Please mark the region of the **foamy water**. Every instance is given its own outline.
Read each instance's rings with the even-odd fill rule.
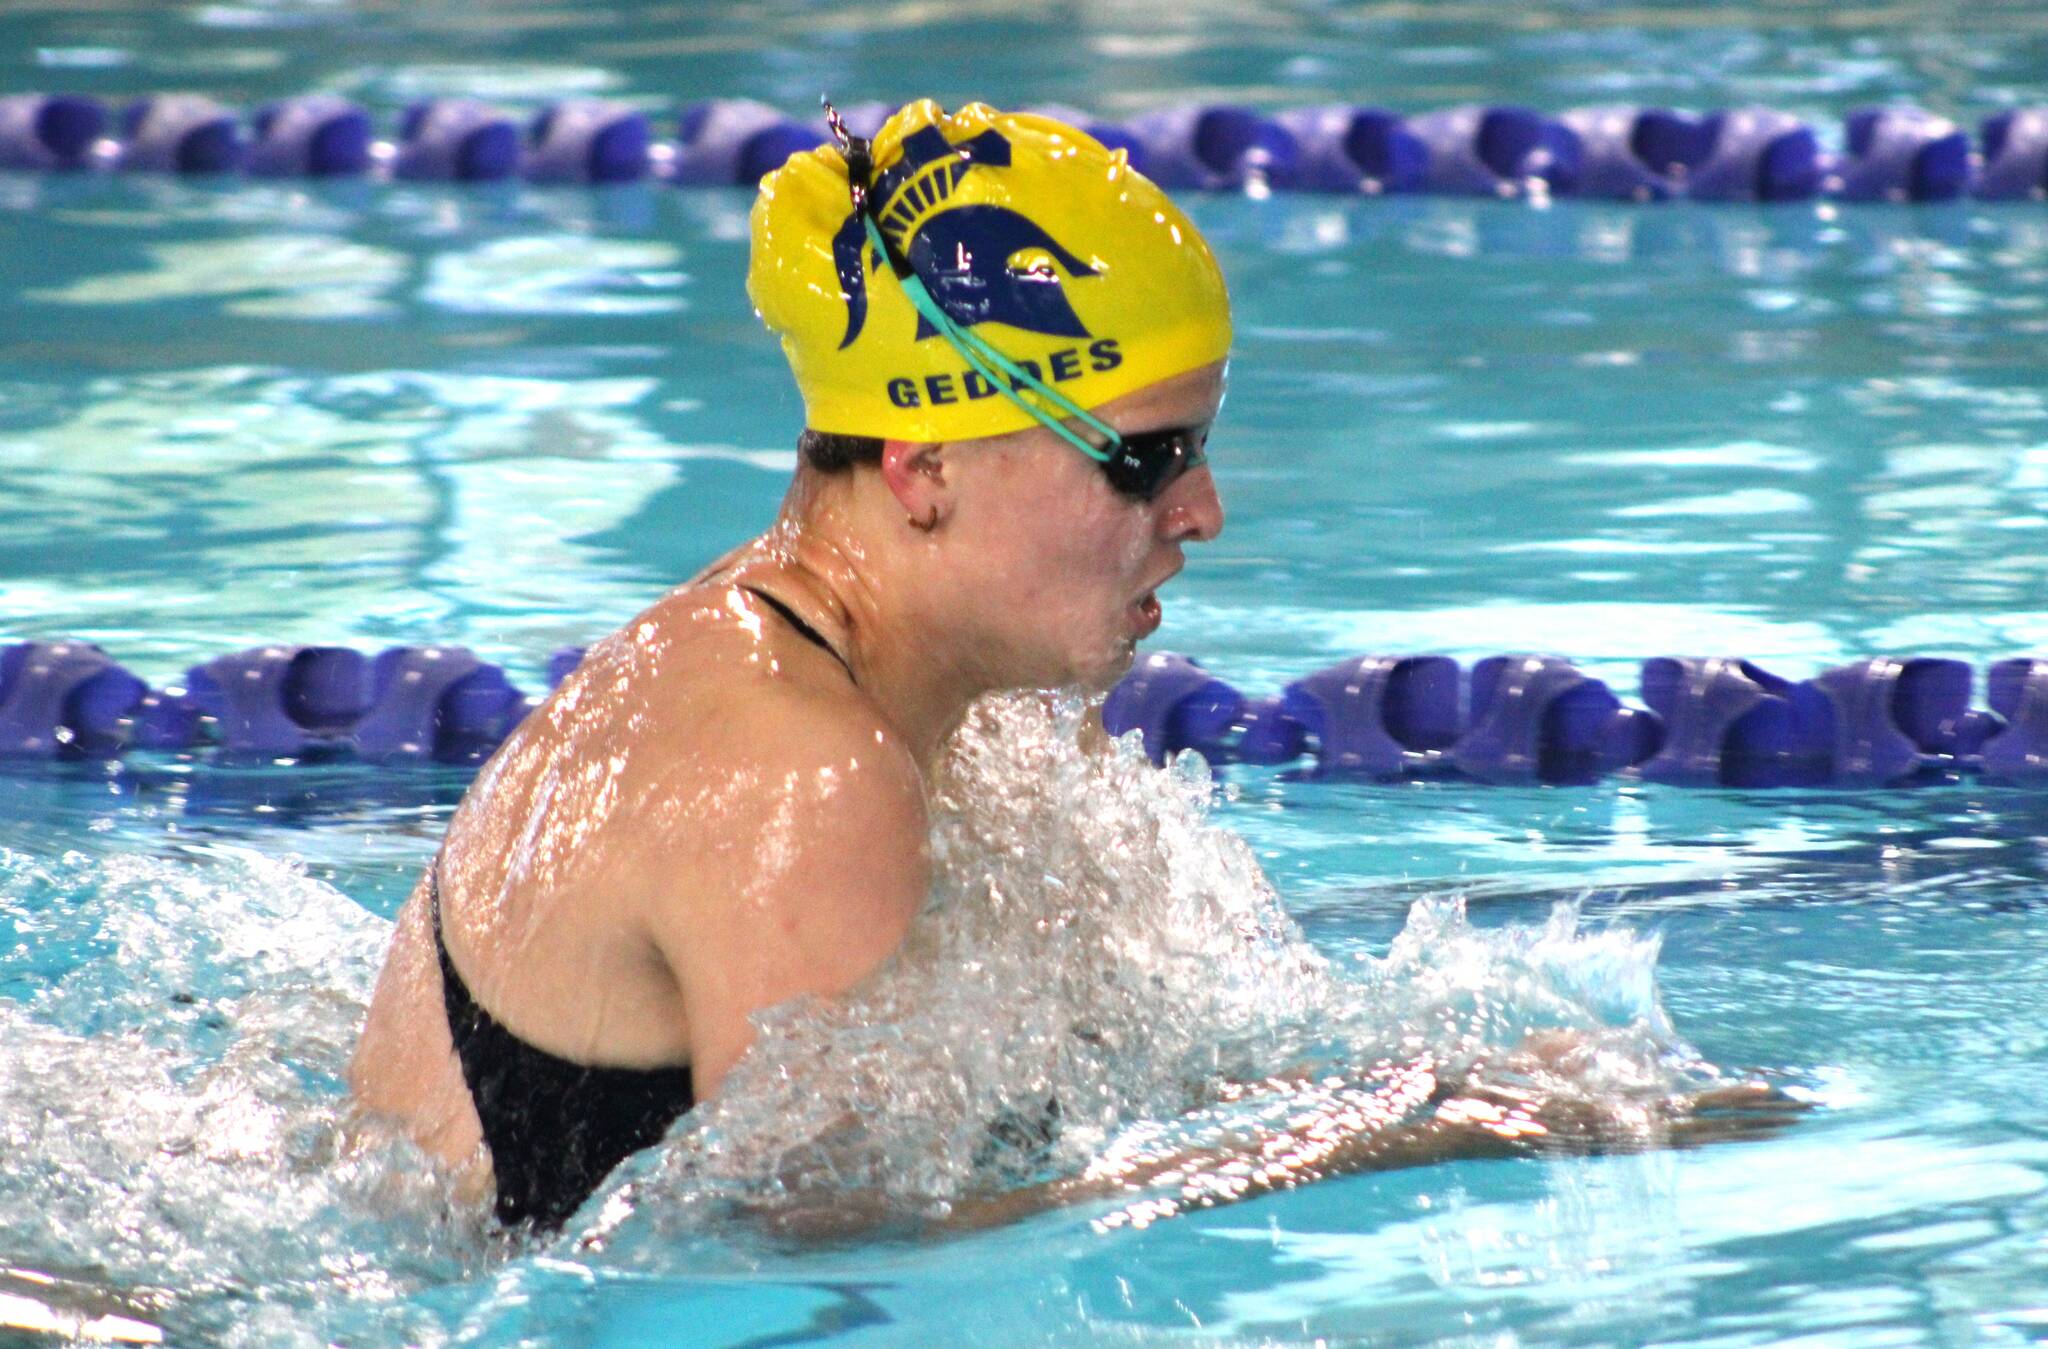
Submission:
[[[1158,1155],[1321,1114],[1366,1129],[1410,1119],[1421,1102],[1380,1090],[1407,1063],[1445,1075],[1513,1053],[1533,1030],[1570,1032],[1570,1061],[1529,1061],[1542,1089],[1625,1107],[1714,1079],[1670,1027],[1656,997],[1654,940],[1621,929],[1587,930],[1567,905],[1543,924],[1482,931],[1454,900],[1418,903],[1386,956],[1333,964],[1302,938],[1243,840],[1208,820],[1215,789],[1198,760],[1155,771],[1129,743],[1104,756],[1078,749],[1079,703],[1014,697],[986,704],[958,739],[934,795],[934,894],[898,958],[848,999],[791,1003],[760,1015],[758,1046],[665,1145],[629,1162],[562,1235],[532,1253],[492,1232],[478,1202],[455,1196],[411,1147],[351,1118],[341,1081],[390,925],[284,860],[224,849],[172,859],[0,856],[0,989],[0,1147],[0,1264],[64,1276],[50,1298],[121,1310],[184,1335],[261,1342],[320,1337],[335,1317],[430,1341],[449,1325],[451,1284],[481,1297],[508,1256],[669,1273],[749,1265],[761,1234],[784,1240],[821,1214],[870,1236],[933,1231],[974,1200],[1131,1154]],[[1393,1104],[1369,1118],[1344,1113],[1372,1093]],[[1287,1090],[1238,1089],[1286,1073]]]
[[[389,1301],[470,1270],[492,1249],[480,1221],[448,1203],[444,1184],[408,1144],[354,1125],[342,1094],[343,1075],[390,926],[287,862],[222,850],[181,861],[68,854],[51,862],[0,853],[0,917],[21,939],[0,964],[15,1001],[0,1003],[0,1144],[9,1159],[0,1181],[0,1264],[66,1277],[58,1301],[123,1307],[186,1336],[275,1343],[305,1336],[304,1311],[339,1297]]]

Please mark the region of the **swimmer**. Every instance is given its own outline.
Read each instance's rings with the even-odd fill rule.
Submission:
[[[753,1037],[748,1015],[804,994],[832,997],[862,982],[895,951],[930,887],[926,787],[941,747],[975,700],[997,689],[1112,686],[1163,616],[1157,592],[1225,522],[1204,449],[1222,399],[1231,320],[1221,271],[1195,226],[1160,190],[1086,135],[1053,120],[971,105],[949,115],[928,100],[903,107],[869,143],[851,136],[792,159],[764,180],[753,211],[749,295],[787,354],[806,408],[797,469],[774,525],[603,640],[485,766],[454,815],[441,850],[402,909],[350,1073],[357,1102],[400,1121],[428,1153],[488,1185],[502,1221],[558,1227],[624,1157],[655,1142],[693,1103],[712,1097]]]
[[[694,1104],[714,1096],[753,1038],[750,1015],[800,996],[834,997],[863,982],[894,954],[931,888],[926,792],[943,745],[976,700],[999,689],[1110,688],[1163,617],[1157,592],[1225,522],[1205,451],[1223,397],[1231,318],[1218,263],[1189,219],[1117,153],[1057,121],[970,105],[950,115],[928,101],[906,105],[869,142],[843,134],[767,176],[753,208],[749,295],[787,355],[806,410],[797,470],[773,525],[604,639],[486,765],[453,817],[441,850],[402,909],[350,1073],[357,1102],[401,1122],[425,1150],[488,1191],[503,1222],[558,1228],[627,1155],[653,1144]],[[1212,1157],[1109,1160],[1086,1175],[960,1212],[961,1225],[1000,1220],[1037,1205],[1120,1193],[1196,1166],[1225,1177],[1217,1202],[1318,1175],[1570,1138],[1561,1123],[1473,1084],[1410,1070],[1344,1110],[1371,1125],[1436,1105],[1426,1125],[1292,1149],[1300,1169]],[[1579,1128],[1577,1148],[1613,1145],[1598,1129]]]

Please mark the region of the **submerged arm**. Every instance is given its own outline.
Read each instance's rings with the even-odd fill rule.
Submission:
[[[1180,1213],[1223,1205],[1338,1175],[1399,1169],[1448,1161],[1542,1155],[1584,1155],[1688,1147],[1767,1136],[1785,1128],[1805,1105],[1760,1082],[1619,1105],[1576,1098],[1546,1097],[1522,1088],[1472,1079],[1442,1086],[1425,1063],[1389,1077],[1374,1091],[1338,1083],[1274,1083],[1268,1087],[1285,1116],[1269,1131],[1232,1133],[1216,1144],[1165,1151],[1111,1151],[1080,1174],[1017,1190],[970,1199],[957,1205],[940,1226],[955,1230],[975,1230],[1014,1221],[1052,1208],[1129,1196],[1130,1203],[1094,1221],[1100,1229],[1139,1226]]]

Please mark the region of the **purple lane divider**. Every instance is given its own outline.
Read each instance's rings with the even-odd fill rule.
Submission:
[[[2048,200],[2048,105],[2007,110],[1984,120],[1980,128],[1984,164],[1974,194],[1984,200]]]
[[[1455,662],[1444,656],[1367,656],[1339,663],[1288,685],[1282,695],[1282,709],[1305,729],[1322,775],[1385,778],[1397,777],[1453,744],[1459,731],[1460,670]]]
[[[372,127],[368,113],[351,101],[330,95],[311,95],[277,101],[260,108],[251,120],[255,139],[247,154],[246,167],[252,176],[345,177],[365,174],[371,162]]]
[[[521,157],[521,134],[516,124],[500,111],[476,100],[449,98],[417,103],[405,110],[393,172],[397,178],[408,180],[494,181],[517,175]]]
[[[0,648],[0,758],[53,758],[72,755],[95,756],[118,754],[125,740],[125,722],[148,691],[146,685],[94,646],[77,642],[27,642]]]
[[[2000,661],[1991,667],[1987,683],[1990,708],[2008,724],[1983,745],[1982,769],[1987,777],[2003,781],[2036,784],[2048,783],[2048,659],[2022,658]]]
[[[1803,200],[1816,196],[1823,184],[1823,166],[1817,137],[1809,125],[1790,115],[1760,106],[1718,110],[1704,119],[1709,150],[1688,174],[1687,195],[1696,201],[1767,202]]]
[[[1375,195],[1418,192],[1426,185],[1430,149],[1408,128],[1402,116],[1383,108],[1343,105],[1326,105],[1280,112],[1274,119],[1293,136],[1299,147],[1300,166],[1297,187],[1313,191]]]
[[[798,123],[767,104],[745,99],[720,99],[685,106],[678,119],[679,138],[665,175],[676,184],[694,186],[751,186],[784,163],[790,155],[816,148],[829,138],[822,123]]]
[[[134,711],[128,744],[130,748],[155,751],[183,751],[199,746],[204,740],[203,711],[188,689],[178,688],[147,691]]]
[[[371,705],[351,731],[356,754],[372,762],[419,761],[472,762],[488,756],[525,711],[525,699],[497,667],[483,662],[462,646],[393,647],[379,654],[371,664]]]
[[[1405,125],[1429,150],[1423,189],[1434,193],[1518,198],[1539,190],[1552,195],[1569,195],[1577,189],[1584,154],[1578,136],[1564,124],[1526,107],[1470,105],[1408,117]]]
[[[1110,693],[1102,709],[1104,725],[1113,736],[1139,729],[1149,758],[1156,764],[1184,749],[1214,750],[1223,746],[1245,703],[1241,694],[1186,657],[1171,653],[1155,653],[1142,657],[1130,673]]]
[[[484,663],[462,647],[393,647],[372,659],[350,648],[270,646],[227,655],[192,669],[187,676],[190,704],[212,720],[225,759],[263,760],[350,749],[371,762],[427,761],[474,762],[489,754],[525,712],[525,699],[497,666]]]
[[[1666,720],[1666,734],[1660,750],[1639,769],[1647,780],[1687,785],[1769,786],[1818,785],[1829,777],[1835,715],[1828,697],[1810,684],[1796,684],[1740,659],[1666,657],[1644,662],[1641,689],[1644,702]]]
[[[1282,696],[1246,700],[1236,722],[1232,756],[1243,762],[1272,765],[1292,762],[1309,750],[1308,729],[1288,711]]]
[[[1827,697],[1833,712],[1828,781],[1841,786],[1880,786],[1909,778],[1939,758],[1956,759],[1976,752],[1989,728],[1982,714],[1972,714],[1969,704],[1973,675],[1969,665],[1955,660],[1877,658],[1831,669],[1809,681]]]
[[[166,95],[143,98],[132,103],[123,111],[117,166],[123,170],[194,175],[226,173],[242,166],[245,148],[239,123],[232,112],[210,99],[196,95]]]
[[[358,652],[342,647],[271,645],[232,653],[189,669],[185,680],[191,698],[203,714],[213,719],[223,755],[229,759],[295,758],[316,750],[339,746],[370,704],[369,661]]]
[[[1294,137],[1275,120],[1248,108],[1230,105],[1188,105],[1134,118],[1128,129],[1144,147],[1145,172],[1163,188],[1234,192],[1265,188],[1283,190],[1295,186],[1300,170],[1300,149]]]
[[[1478,661],[1471,674],[1471,721],[1450,752],[1450,760],[1462,773],[1489,783],[1582,784],[1646,758],[1662,736],[1653,714],[1624,707],[1608,687],[1561,658],[1540,656],[1495,656]]]
[[[1693,168],[1704,162],[1713,148],[1707,122],[1662,107],[1598,106],[1567,111],[1559,120],[1579,138],[1583,150],[1578,192],[1585,197],[1642,202],[1659,201],[1682,196]]]
[[[1057,104],[1037,108],[1128,154],[1131,164],[1170,190],[1245,192],[1299,190],[1372,195],[1415,192],[1504,197],[1581,195],[1609,200],[1783,202],[1826,196],[1849,201],[2048,200],[2048,105],[2012,107],[1982,120],[1976,146],[1967,131],[1937,113],[1905,105],[1858,109],[1845,119],[1844,153],[1826,154],[1810,124],[1780,110],[1750,105],[1696,115],[1665,107],[1592,106],[1552,115],[1525,106],[1473,104],[1407,113],[1369,106],[1322,104],[1271,111],[1224,103],[1165,107],[1121,123]],[[746,99],[712,99],[682,108],[673,142],[656,143],[646,115],[625,102],[571,98],[546,106],[524,131],[502,112],[461,97],[423,101],[405,111],[394,147],[377,143],[367,111],[335,95],[312,93],[268,103],[244,122],[230,109],[192,94],[149,95],[129,103],[109,129],[106,106],[89,97],[61,94],[0,95],[0,170],[114,169],[189,174],[247,171],[256,176],[339,176],[388,171],[402,180],[492,181],[522,174],[536,182],[618,183],[655,175],[680,185],[751,185],[790,157],[827,141],[820,119]],[[842,109],[853,134],[872,136],[897,107],[871,101]]]
[[[1991,780],[2048,782],[2048,660],[2020,657],[1990,667],[1987,710],[1970,706],[1974,672],[1962,661],[1921,657],[1865,659],[1795,683],[1741,659],[1659,657],[1642,665],[1643,709],[1624,706],[1606,685],[1557,656],[1495,656],[1477,662],[1466,682],[1454,660],[1437,655],[1355,657],[1290,683],[1279,694],[1250,699],[1185,656],[1161,652],[1143,658],[1105,700],[1103,719],[1112,734],[1138,730],[1154,763],[1191,748],[1213,761],[1279,765],[1313,755],[1315,775],[1389,779],[1449,771],[1496,783],[1583,783],[1634,767],[1645,780],[1689,785],[1882,787],[1977,770]],[[0,644],[0,757],[48,759],[116,755],[127,749],[180,750],[216,741],[225,760],[301,759],[351,750],[364,761],[474,763],[493,752],[533,704],[499,669],[458,646],[394,647],[372,658],[348,648],[274,645],[232,653],[191,668],[183,686],[152,690],[96,647],[76,641]],[[556,687],[581,663],[584,648],[563,648],[548,660],[548,685]]]
[[[1973,177],[1969,136],[1949,120],[1915,107],[1864,108],[1850,113],[1845,121],[1847,153],[1831,165],[1829,187],[1834,195],[1849,201],[1933,202],[1953,200],[1967,194]]]
[[[15,170],[65,171],[87,167],[93,145],[102,136],[107,122],[106,108],[95,98],[65,95],[12,95],[0,97],[0,169]]]
[[[651,133],[646,117],[628,105],[612,101],[583,99],[558,102],[542,110],[530,125],[522,171],[533,182],[603,184],[634,182],[649,174]]]

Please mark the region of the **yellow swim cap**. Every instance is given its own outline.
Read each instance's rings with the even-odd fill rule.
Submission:
[[[929,99],[899,109],[872,139],[871,209],[898,255],[908,261],[943,312],[1079,407],[1088,408],[1226,356],[1232,335],[1221,269],[1197,229],[1158,187],[1088,135],[1053,119],[970,104],[949,116]],[[847,159],[837,146],[796,155],[764,180],[753,208],[748,293],[767,326],[781,338],[813,430],[915,441],[949,441],[1002,434],[1035,425],[1037,420],[976,369],[915,309],[889,264],[872,247],[851,202]]]

